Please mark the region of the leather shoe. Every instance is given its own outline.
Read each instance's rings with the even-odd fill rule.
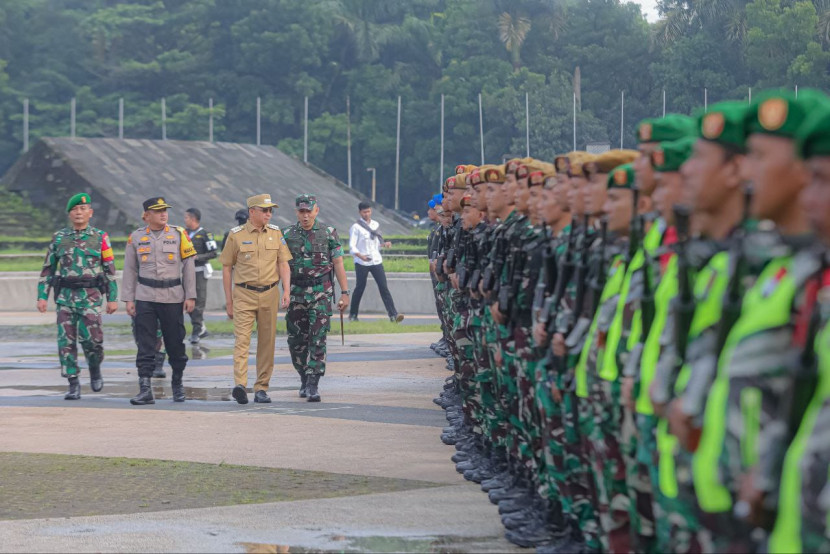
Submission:
[[[260,390],[255,393],[254,402],[257,403],[271,403],[271,399],[264,390]]]
[[[236,400],[238,404],[248,404],[248,399],[246,389],[243,385],[236,385],[232,391],[232,397]]]

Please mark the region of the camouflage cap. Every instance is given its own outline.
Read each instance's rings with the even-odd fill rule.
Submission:
[[[683,137],[695,134],[696,130],[696,120],[688,116],[677,114],[668,114],[662,118],[652,118],[646,119],[639,123],[637,131],[638,141],[641,143],[647,143],[664,142],[677,140]]]
[[[632,189],[635,182],[635,175],[633,165],[634,164],[628,163],[615,168],[611,171],[609,173],[607,181],[607,188],[610,189],[614,188],[621,189]]]
[[[295,206],[296,210],[307,210],[311,211],[317,204],[316,196],[309,194],[301,194],[296,197],[295,202]]]
[[[91,205],[91,196],[87,193],[79,193],[72,196],[67,202],[66,211],[69,212],[77,205]]]

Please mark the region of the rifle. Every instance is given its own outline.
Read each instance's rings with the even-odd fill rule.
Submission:
[[[459,259],[463,261],[460,268],[457,269],[459,289],[462,290],[466,288],[468,283],[469,271],[470,256],[467,256],[471,234],[471,232],[462,230],[463,236],[459,249],[459,253],[458,255]]]
[[[630,223],[629,243],[629,247],[625,262],[626,269],[635,256],[640,247],[642,239],[640,226],[642,222],[642,218],[638,214],[639,195],[640,193],[639,188],[635,187],[632,190],[632,215]]]
[[[553,237],[548,237],[549,231],[546,225],[543,231],[543,235],[547,238],[548,242],[544,249],[541,259],[540,265],[544,276],[542,279],[537,279],[532,306],[532,313],[535,315],[540,313],[545,300],[552,292],[555,283],[550,283],[551,279],[555,279],[556,269],[555,250],[553,247],[554,242]]]
[[[675,334],[676,350],[676,371],[680,370],[685,362],[688,343],[688,335],[694,315],[696,306],[690,276],[691,265],[688,258],[688,247],[690,239],[690,208],[683,205],[675,205],[673,209],[676,227],[678,235],[677,250],[678,280],[678,293],[679,303],[676,314]]]
[[[439,232],[437,243],[437,247],[435,259],[436,261],[436,270],[435,272],[437,277],[441,277],[444,275],[443,266],[443,262],[445,258],[444,249],[446,237],[446,229],[442,228]]]
[[[607,240],[608,220],[604,215],[600,220],[600,247],[599,264],[597,276],[592,285],[593,297],[597,305],[604,289],[607,277],[607,270],[605,262]],[[597,306],[593,306],[591,312],[595,312]]]
[[[644,241],[641,246],[643,254],[643,288],[641,302],[642,331],[641,335],[643,338],[647,337],[655,316],[655,306],[654,289],[651,277],[651,256],[646,247]],[[640,230],[644,229],[644,219],[642,215],[638,218]]]
[[[475,237],[471,237],[472,245],[472,249],[474,253],[472,260],[471,266],[473,269],[469,281],[469,288],[471,292],[478,293],[478,288],[481,281],[482,274],[480,265],[483,258],[482,254],[484,253],[480,247],[480,240],[483,240],[483,237],[479,237],[479,240],[475,240]],[[487,233],[487,230],[486,230],[481,233]]]
[[[579,264],[576,274],[576,294],[574,312],[574,322],[579,318],[584,308],[587,282],[588,262],[588,256],[590,247],[589,236],[589,216],[587,213],[584,217],[583,237],[582,250]]]
[[[448,273],[454,273],[457,266],[457,262],[460,257],[458,252],[459,248],[459,244],[463,230],[459,227],[451,227],[452,236],[451,243],[446,255],[447,267]]]
[[[729,333],[740,315],[742,305],[743,291],[742,282],[747,271],[743,245],[747,234],[746,228],[749,217],[751,200],[753,191],[748,185],[744,192],[744,203],[742,221],[733,238],[730,248],[730,262],[731,270],[718,331],[715,354],[718,359],[725,346]]]
[[[500,286],[500,277],[505,261],[506,238],[504,236],[504,231],[496,238],[490,258],[491,262],[485,270],[483,277],[483,289],[488,292],[497,293]]]
[[[566,250],[560,262],[561,265],[557,272],[557,277],[555,290],[555,294],[546,301],[544,311],[547,312],[547,323],[546,330],[549,335],[553,335],[556,331],[556,318],[551,316],[557,312],[567,289],[567,285],[570,281],[575,268],[574,252],[576,247],[575,241],[576,235],[576,228],[572,225],[569,235]]]

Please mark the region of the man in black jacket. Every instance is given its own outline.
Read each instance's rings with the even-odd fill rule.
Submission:
[[[196,251],[195,269],[196,273],[196,289],[197,295],[195,308],[190,314],[192,326],[191,343],[196,344],[208,334],[203,318],[204,310],[206,304],[207,288],[207,283],[213,271],[209,261],[218,256],[218,249],[213,234],[204,229],[201,225],[201,212],[196,208],[191,207],[186,210],[184,218],[189,237]]]

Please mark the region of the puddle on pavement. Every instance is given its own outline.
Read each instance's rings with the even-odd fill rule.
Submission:
[[[7,396],[62,396],[67,390],[66,385],[21,385],[17,386],[0,386],[0,397]],[[106,383],[103,391],[95,393],[89,390],[87,384],[82,384],[82,399],[99,397],[100,398],[132,398],[138,391],[137,384],[116,383],[112,384]],[[187,400],[220,401],[232,401],[231,387],[213,388],[184,386]],[[172,398],[172,391],[169,385],[154,384],[152,388],[155,399],[165,399]],[[297,390],[293,385],[289,387],[270,387],[269,391]],[[253,391],[249,389],[249,393],[253,395]],[[29,392],[33,394],[24,394]]]
[[[380,536],[352,537],[337,535],[331,535],[321,538],[320,544],[326,544],[325,548],[261,543],[243,542],[238,543],[246,554],[302,554],[318,552],[331,553],[389,553],[393,552],[416,553],[441,553],[452,554],[468,552],[503,552],[503,542],[500,537],[464,537],[456,536],[414,537],[390,537]]]

